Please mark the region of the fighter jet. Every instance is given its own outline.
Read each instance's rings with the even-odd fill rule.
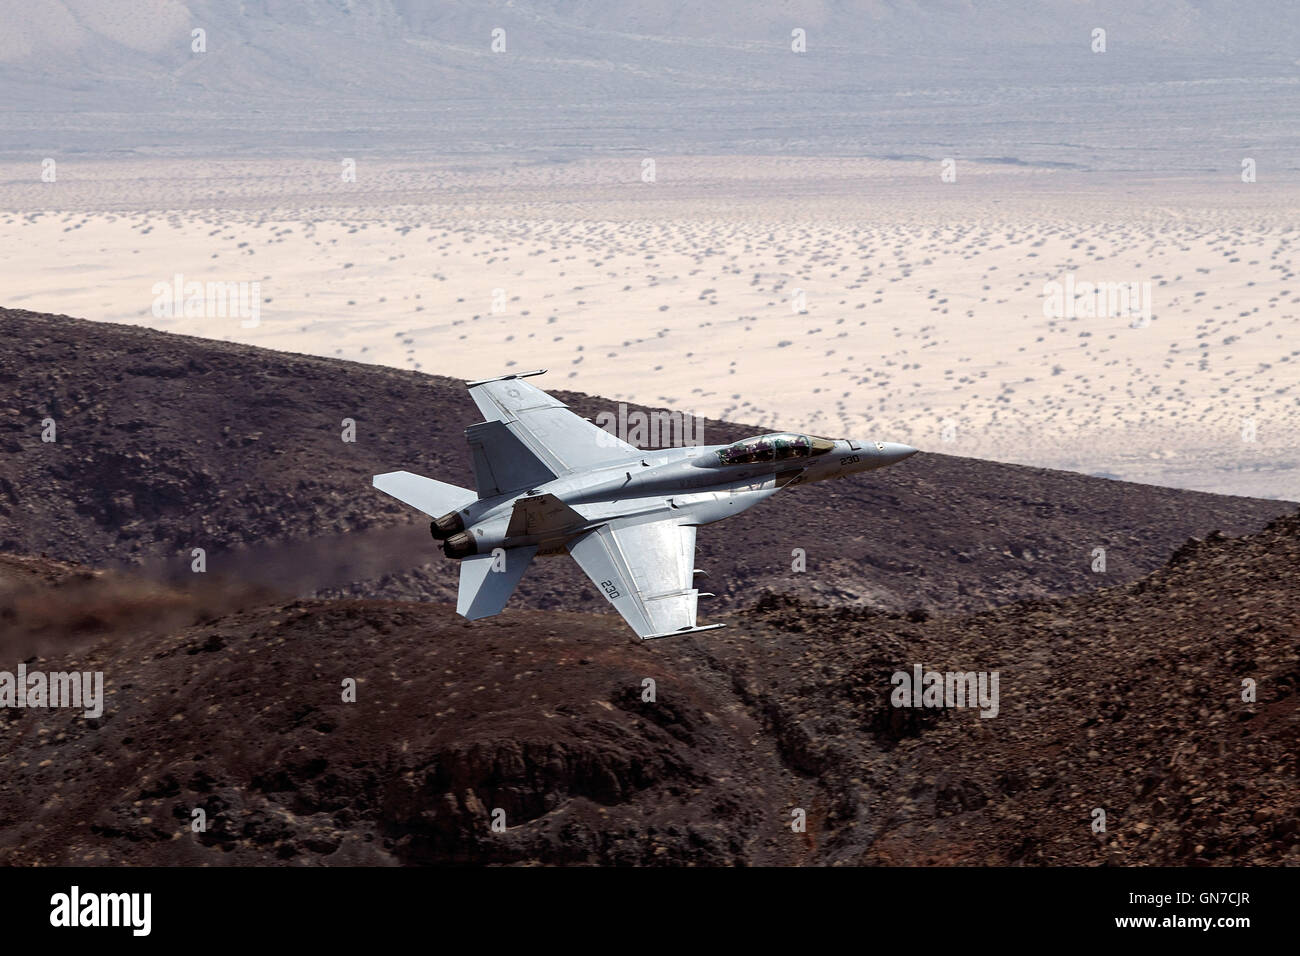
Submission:
[[[697,598],[696,577],[705,573],[695,567],[696,528],[743,512],[788,487],[885,467],[911,456],[917,449],[898,443],[829,439],[794,433],[766,434],[725,445],[640,450],[569,410],[567,406],[522,379],[545,373],[544,369],[468,383],[470,394],[486,420],[466,428],[476,485],[475,491],[404,471],[375,475],[373,486],[431,517],[431,532],[449,558],[460,561],[457,611],[471,621],[500,613],[534,558],[569,553],[642,641],[717,628],[723,624],[697,625]]]

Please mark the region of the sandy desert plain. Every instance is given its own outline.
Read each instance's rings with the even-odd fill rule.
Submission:
[[[1163,175],[1033,168],[1014,163],[956,161],[956,182],[944,183],[937,160],[714,156],[654,157],[654,181],[644,181],[645,155],[588,159],[355,159],[355,182],[344,181],[342,158],[62,159],[54,182],[42,182],[39,163],[0,163],[0,298],[4,305],[468,378],[547,367],[543,385],[776,428],[903,441],[926,449],[1221,493],[1300,499],[1300,446],[1294,430],[1300,398],[1300,288],[1295,268],[1300,191],[1287,182],[1242,183],[1239,169]],[[1045,316],[1045,285],[1069,277],[1076,283],[1150,283],[1150,316]],[[185,282],[257,282],[258,324],[232,315],[155,315],[156,290],[179,274]]]

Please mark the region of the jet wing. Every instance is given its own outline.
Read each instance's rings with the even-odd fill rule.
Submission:
[[[698,630],[708,630],[722,626],[696,627],[697,590],[693,586],[696,528],[671,518],[635,523],[625,520],[602,525],[568,545],[571,555],[642,640]]]
[[[521,375],[470,383],[469,393],[488,422],[500,422],[526,447],[528,451],[556,476],[625,460],[640,454],[639,450],[589,421],[578,416],[565,405],[541,390],[523,381]]]

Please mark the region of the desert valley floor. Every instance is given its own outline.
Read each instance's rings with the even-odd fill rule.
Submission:
[[[887,438],[946,453],[1105,474],[1156,484],[1264,497],[1300,498],[1300,449],[1292,432],[1300,397],[1300,285],[1295,272],[1298,194],[1284,183],[1242,183],[1238,170],[1159,176],[957,161],[955,182],[943,183],[939,161],[746,157],[658,157],[649,176],[642,156],[561,161],[355,159],[355,181],[344,181],[342,158],[64,160],[53,183],[40,182],[38,166],[0,164],[0,232],[8,254],[0,270],[5,305],[470,378],[549,366],[549,383],[611,398],[782,428]],[[233,316],[155,315],[155,290],[182,281],[257,283],[260,313],[255,328]],[[1044,315],[1047,283],[1146,283],[1151,316]]]

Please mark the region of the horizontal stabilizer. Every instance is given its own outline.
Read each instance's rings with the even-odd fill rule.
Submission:
[[[401,471],[373,476],[374,487],[432,517],[438,517],[459,509],[476,500],[476,494],[468,489],[407,472]]]
[[[471,556],[462,560],[458,591],[457,612],[471,621],[497,614],[503,609],[538,550],[536,545]]]

